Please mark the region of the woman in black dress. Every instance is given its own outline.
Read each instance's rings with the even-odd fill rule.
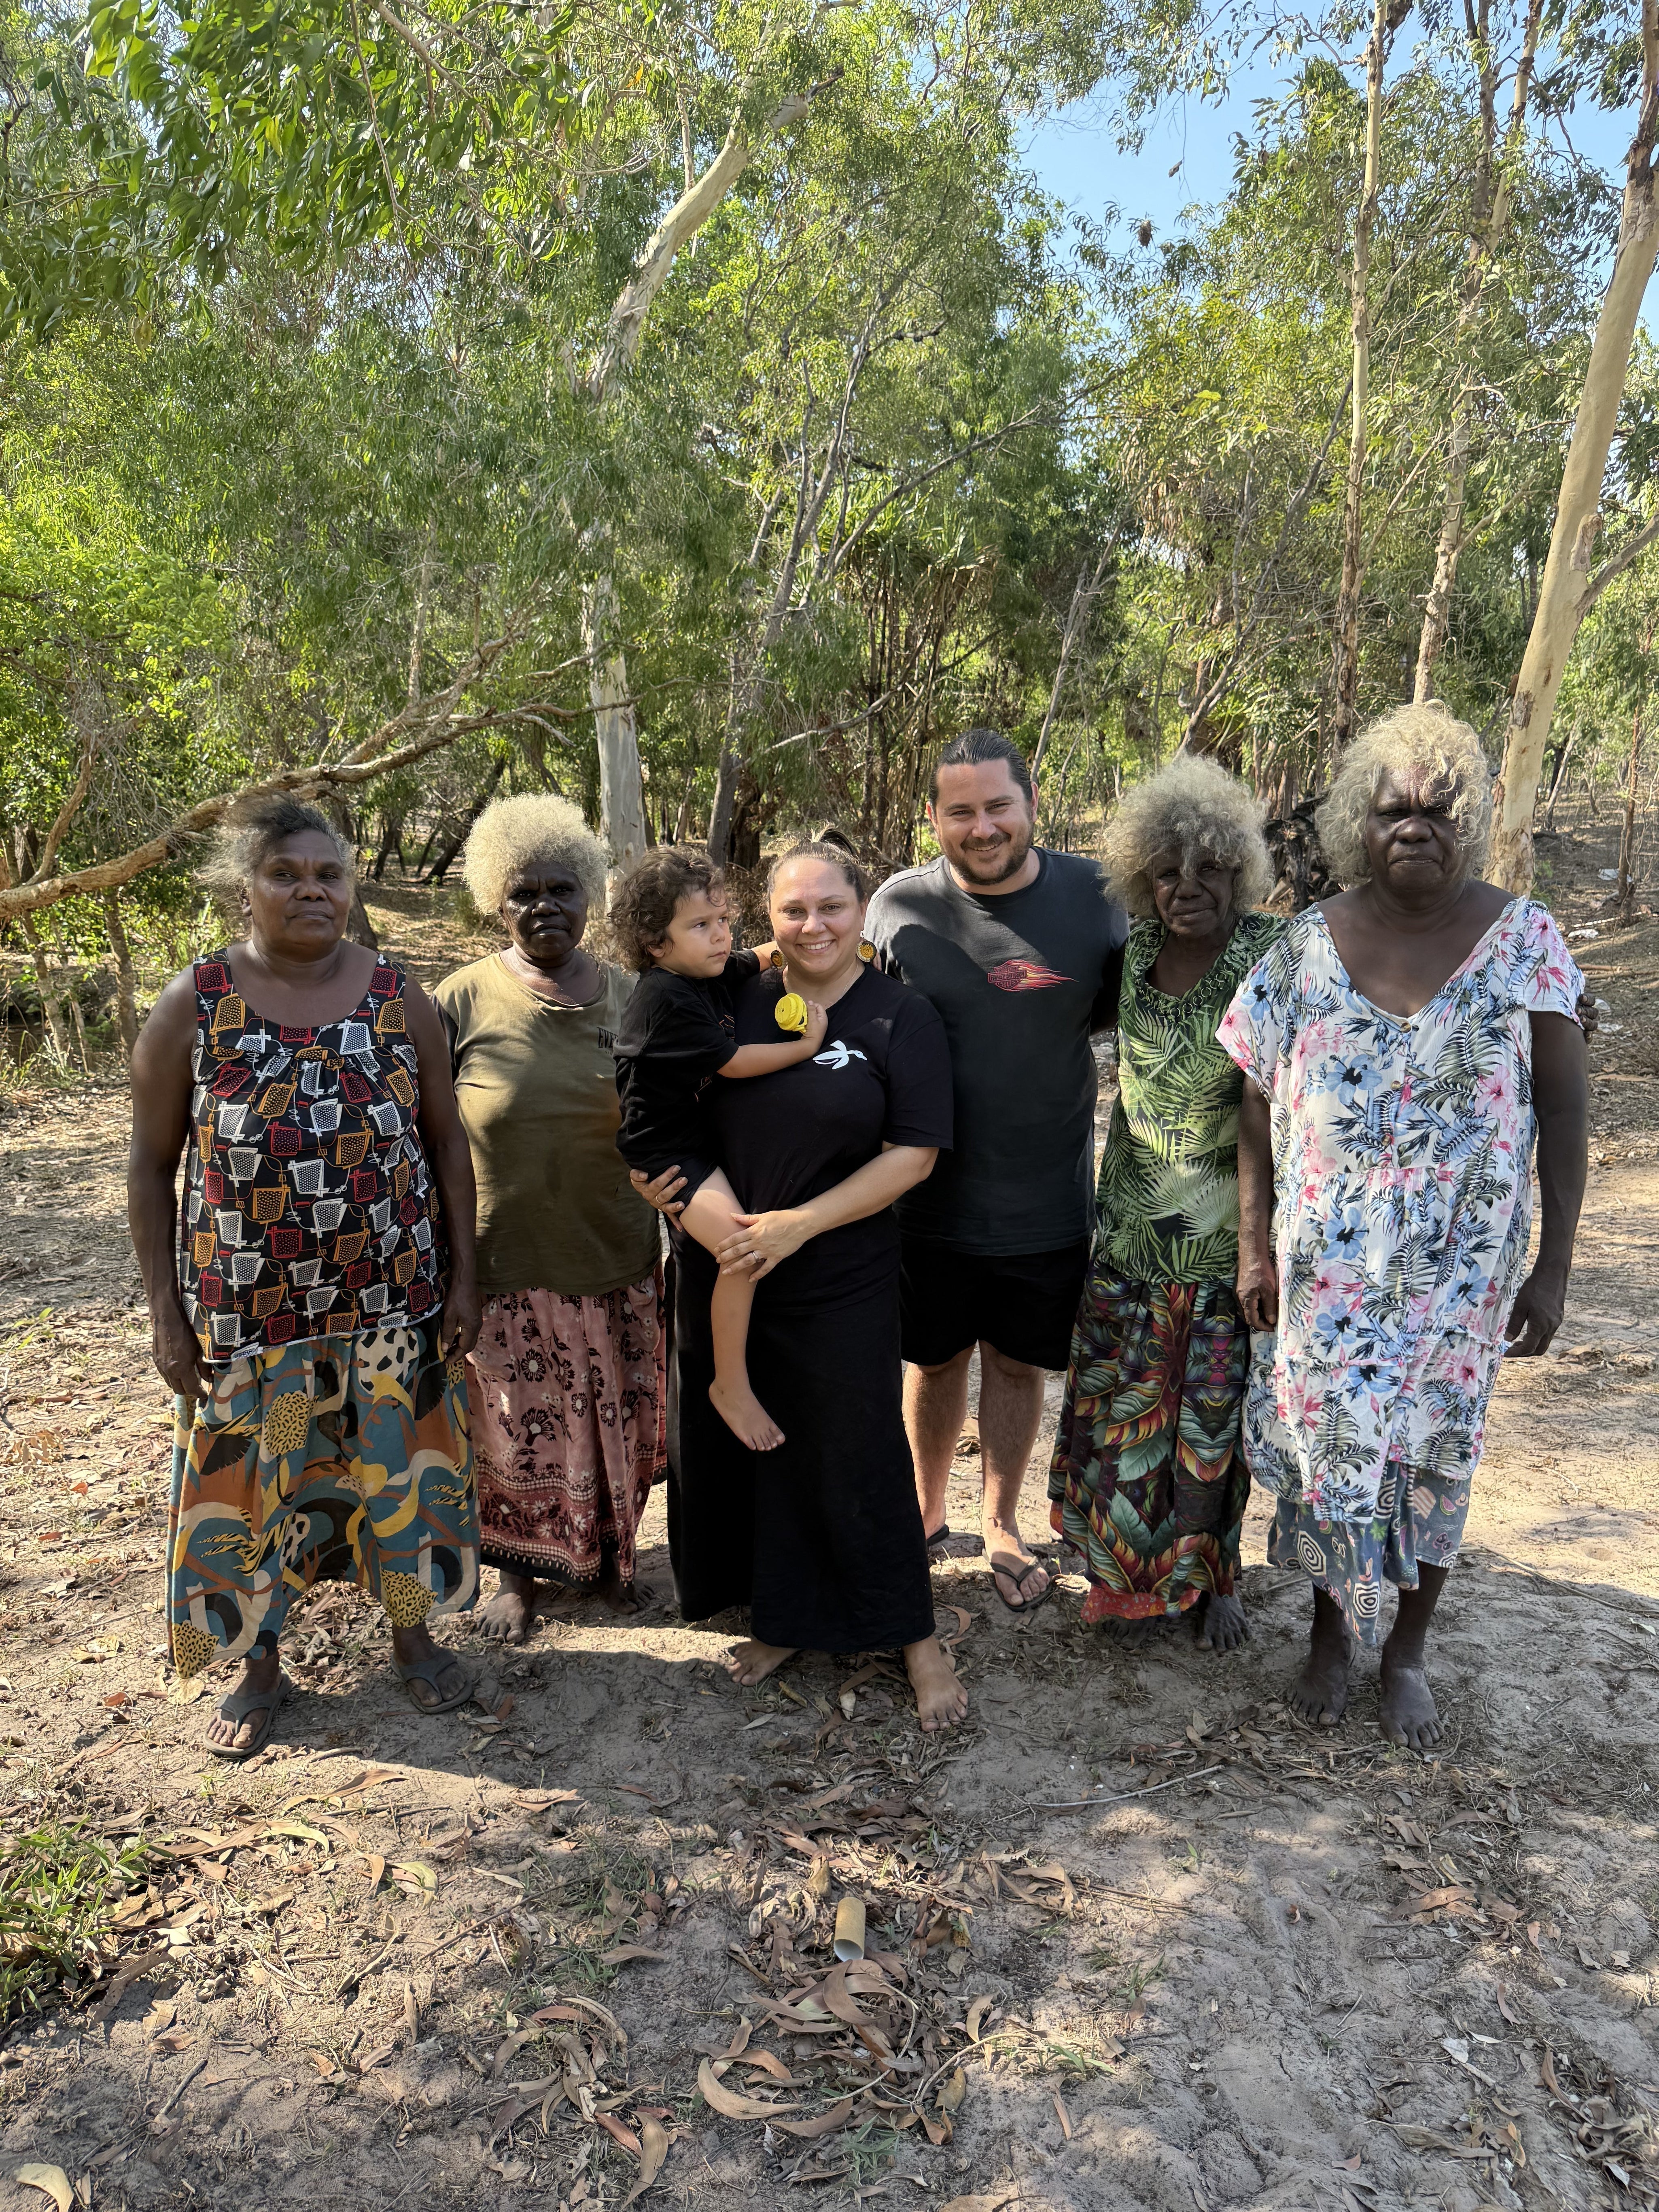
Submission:
[[[740,1684],[757,1684],[800,1647],[841,1652],[902,1648],[924,1729],[951,1725],[965,1717],[968,1698],[937,1638],[923,1532],[901,1410],[896,1197],[926,1177],[951,1133],[951,1075],[943,1024],[927,1002],[860,957],[867,885],[855,863],[836,847],[802,846],[775,864],[769,890],[771,927],[782,961],[738,989],[734,1010],[738,1045],[777,1040],[776,1006],[787,992],[813,999],[830,1016],[823,1048],[814,1057],[772,1075],[720,1086],[713,1107],[723,1166],[746,1212],[719,1261],[751,1267],[757,1285],[748,1338],[750,1383],[786,1440],[763,1455],[745,1448],[711,1406],[710,1301],[717,1260],[677,1234],[676,1335],[669,1433],[670,1543],[680,1606],[690,1620],[746,1603],[753,1632],[726,1661]]]

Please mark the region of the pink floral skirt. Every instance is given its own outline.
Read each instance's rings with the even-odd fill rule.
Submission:
[[[475,1451],[481,1557],[485,1564],[576,1585],[596,1582],[610,1561],[624,1588],[635,1580],[636,1530],[652,1487],[665,1465],[665,1337],[661,1267],[640,1281],[600,1297],[576,1297],[537,1289],[492,1297],[485,1302],[481,1337],[467,1362],[471,1422]]]

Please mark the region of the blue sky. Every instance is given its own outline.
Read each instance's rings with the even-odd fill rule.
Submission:
[[[1172,104],[1147,132],[1146,146],[1138,155],[1118,152],[1102,107],[1080,103],[1036,130],[1027,142],[1027,154],[1043,186],[1081,213],[1097,220],[1112,205],[1127,222],[1150,216],[1162,237],[1176,227],[1182,210],[1193,203],[1212,203],[1224,197],[1231,183],[1234,137],[1251,134],[1254,101],[1285,92],[1290,71],[1262,64],[1241,70],[1219,108],[1194,101]],[[1585,107],[1569,120],[1572,144],[1581,155],[1597,162],[1620,186],[1634,114],[1609,116]]]

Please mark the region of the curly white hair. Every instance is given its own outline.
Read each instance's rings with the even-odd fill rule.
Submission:
[[[1398,780],[1415,772],[1427,781],[1423,794],[1446,802],[1457,841],[1461,878],[1476,878],[1486,862],[1492,813],[1492,777],[1477,732],[1441,702],[1397,707],[1371,723],[1357,737],[1340,763],[1329,792],[1314,817],[1322,852],[1329,868],[1346,888],[1369,881],[1371,871],[1364,840],[1365,821],[1384,775],[1392,775]]]
[[[1178,850],[1188,869],[1203,855],[1237,870],[1236,903],[1245,909],[1259,906],[1272,890],[1275,875],[1262,833],[1263,807],[1244,784],[1206,756],[1183,753],[1126,793],[1104,834],[1101,854],[1115,893],[1133,917],[1144,918],[1156,914],[1151,866],[1161,854]]]
[[[526,867],[536,864],[566,866],[581,884],[592,903],[602,903],[607,876],[605,853],[599,839],[587,827],[580,809],[569,800],[552,793],[521,793],[495,801],[481,815],[469,835],[463,855],[463,877],[471,902],[481,917],[497,914],[513,877]]]

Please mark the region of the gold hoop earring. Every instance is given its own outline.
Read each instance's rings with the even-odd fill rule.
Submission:
[[[877,948],[873,942],[866,939],[862,939],[858,947],[858,957],[860,962],[867,964],[876,957]]]

